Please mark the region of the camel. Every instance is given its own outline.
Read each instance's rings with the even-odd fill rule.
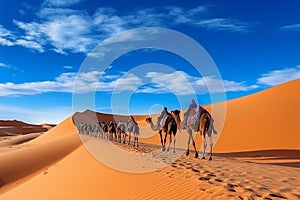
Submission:
[[[116,138],[116,128],[115,123],[111,122],[110,123],[108,129],[109,140],[114,140],[112,139]]]
[[[139,128],[138,124],[134,121],[130,121],[126,123],[128,124],[127,125],[126,129],[128,133],[129,138],[128,145],[130,145],[131,135],[132,133],[134,137],[134,138],[133,144],[134,148],[136,143],[136,147],[139,147],[138,141],[138,137],[140,133],[139,132]],[[125,138],[124,140],[126,140],[126,135]]]
[[[122,135],[121,137],[122,133],[123,135],[123,143],[125,143],[126,133],[126,123],[120,122],[119,122],[117,126],[117,140],[120,144],[121,142]]]
[[[199,130],[200,134],[203,138],[203,150],[202,159],[205,159],[205,153],[207,145],[206,136],[208,136],[210,141],[210,153],[209,160],[212,160],[212,151],[213,143],[212,136],[212,132],[214,132],[214,134],[217,134],[217,132],[214,127],[213,122],[213,120],[210,114],[206,111],[205,111],[200,115],[198,116],[198,120],[193,124],[191,124],[187,125],[187,131],[189,135],[187,151],[186,150],[186,155],[189,155],[189,148],[191,140],[192,140],[193,145],[195,152],[195,158],[199,157],[198,156],[198,152],[196,149],[196,147],[194,139],[192,133],[193,130],[197,131],[199,126]]]
[[[108,139],[108,128],[107,123],[106,125],[104,121],[101,125],[102,131],[102,138],[104,139]]]
[[[146,118],[145,121],[150,124],[150,126],[153,131],[157,131],[159,132],[162,146],[162,150],[165,151],[165,147],[166,143],[167,135],[169,135],[170,139],[169,145],[167,149],[167,151],[169,151],[172,141],[172,133],[174,138],[173,141],[174,146],[173,153],[177,152],[175,150],[176,139],[177,127],[177,121],[180,125],[180,120],[179,113],[180,111],[176,110],[178,111],[174,111],[170,112],[173,114],[168,114],[166,117],[164,126],[160,128],[158,125],[154,125],[151,117]],[[163,140],[162,132],[166,133],[165,134],[165,136]],[[172,117],[175,115],[176,115],[176,117]]]

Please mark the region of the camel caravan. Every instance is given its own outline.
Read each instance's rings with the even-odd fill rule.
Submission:
[[[117,124],[112,121],[107,125],[105,122],[99,122],[92,124],[85,123],[81,123],[78,127],[78,132],[81,134],[87,135],[106,140],[115,141],[121,143],[126,143],[126,139],[128,136],[128,145],[130,145],[131,137],[132,135],[133,137],[133,146],[139,147],[139,143],[138,145],[139,127],[137,122],[136,122],[132,116],[130,116],[130,119],[126,122],[119,121],[118,124]]]
[[[186,130],[189,136],[186,155],[189,155],[189,148],[192,141],[195,154],[195,159],[199,156],[192,132],[199,132],[203,140],[203,146],[202,159],[205,159],[207,144],[207,137],[209,140],[210,149],[209,154],[209,160],[212,160],[212,155],[213,141],[212,134],[218,134],[214,127],[214,120],[208,111],[200,105],[196,105],[196,101],[192,100],[188,109],[184,114],[184,119],[181,121],[179,109],[169,112],[165,106],[157,120],[157,124],[154,124],[151,117],[148,117],[144,120],[149,124],[151,129],[159,133],[162,147],[162,151],[169,151],[173,143],[173,153],[176,153],[176,135],[177,131]],[[107,125],[103,122],[99,122],[95,124],[85,124],[81,123],[78,128],[79,133],[88,135],[106,140],[115,141],[121,143],[130,145],[132,135],[133,137],[133,147],[139,147],[138,138],[140,133],[138,124],[135,120],[133,116],[130,116],[129,120],[126,122],[119,121],[118,124],[112,121]],[[169,145],[166,147],[167,138],[169,135]]]

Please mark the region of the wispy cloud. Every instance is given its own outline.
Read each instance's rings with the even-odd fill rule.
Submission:
[[[0,83],[0,96],[13,96],[32,95],[52,92],[75,93],[83,93],[96,91],[107,92],[115,92],[135,90],[138,86],[142,84],[141,80],[137,77],[133,75],[129,74],[122,76],[122,74],[112,76],[108,75],[103,72],[95,71],[88,72],[82,73],[77,73],[73,72],[63,73],[57,77],[53,80],[45,81],[27,82],[23,83],[14,83],[10,82],[4,83]],[[98,80],[101,76],[101,81]]]
[[[256,88],[255,84],[249,86],[243,82],[239,82],[224,80],[220,80],[213,77],[197,77],[191,76],[181,71],[170,73],[148,72],[146,76],[142,76],[130,73],[120,73],[112,75],[97,71],[89,71],[91,72],[77,73],[72,72],[64,73],[57,77],[53,80],[21,83],[0,83],[0,96],[13,96],[32,95],[53,92],[76,93],[98,92],[121,93],[119,92],[133,91],[136,93],[150,93],[154,94],[171,93],[178,95],[184,95],[198,93],[214,93],[225,92],[229,92],[248,91]]]
[[[49,45],[53,47],[53,50],[57,52],[62,54],[67,53],[64,51],[79,52],[86,52],[94,46],[93,42],[92,27],[91,17],[84,14],[76,14],[78,13],[71,14],[67,11],[63,9],[58,9],[56,14],[53,16],[50,11],[44,11],[42,15],[43,22],[31,22],[27,23],[15,20],[14,21],[18,28],[24,31],[24,35],[18,37],[23,39],[23,44],[19,44],[17,39],[16,44],[25,46],[24,44],[27,40],[27,45],[26,47],[30,48],[35,49],[41,52],[45,51],[45,46]]]
[[[269,86],[273,86],[286,82],[300,78],[300,65],[297,66],[288,68],[287,68],[276,70],[274,70],[264,74],[263,73],[259,79],[258,77],[258,84],[266,85]]]
[[[249,25],[247,23],[243,22],[233,19],[218,18],[214,18],[212,19],[202,20],[196,23],[197,25],[202,26],[205,28],[215,30],[226,30],[234,32],[244,32],[249,31],[248,28]]]
[[[43,3],[43,5],[58,7],[63,7],[73,5],[78,3],[82,1],[83,0],[45,0]]]
[[[4,63],[1,63],[0,61],[0,67],[5,68],[9,68],[9,65],[8,65]]]
[[[73,69],[73,66],[67,65],[62,67],[65,69]]]
[[[12,46],[15,44],[11,41],[14,39],[14,36],[12,32],[5,28],[1,25],[0,26],[0,45],[7,46]]]
[[[283,26],[280,28],[283,30],[298,31],[300,31],[300,23],[296,24],[294,24]]]
[[[93,15],[83,10],[78,10],[67,8],[72,5],[81,1],[79,0],[69,0],[65,1],[59,0],[45,0],[40,9],[36,14],[36,18],[30,22],[26,22],[18,20],[12,20],[18,29],[13,32],[0,25],[0,45],[10,46],[17,45],[25,47],[40,52],[44,52],[50,50],[63,54],[70,53],[87,53],[101,41],[106,38],[119,32],[133,28],[149,26],[157,26],[171,28],[178,25],[186,25],[218,31],[227,31],[244,32],[248,30],[248,23],[240,21],[236,19],[216,18],[211,18],[207,17],[208,10],[207,6],[203,5],[195,8],[184,8],[175,6],[171,6],[159,8],[150,8],[135,10],[129,13],[121,13],[112,8],[103,7],[97,8]]]
[[[188,74],[182,71],[178,71],[171,73],[149,72],[147,75],[151,80],[152,85],[141,89],[139,92],[152,93],[169,93],[171,92],[176,94],[176,95],[199,94],[211,93],[230,92],[248,91],[254,89],[258,87],[257,85],[248,85],[244,82],[238,82],[226,80],[222,80],[211,77],[195,77]]]
[[[12,69],[16,69],[17,68],[13,66],[5,63],[0,62],[0,68]]]

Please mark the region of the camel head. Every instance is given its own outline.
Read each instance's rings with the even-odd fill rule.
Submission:
[[[144,120],[148,123],[151,123],[152,122],[152,118],[150,117],[148,117]]]
[[[171,113],[172,116],[174,117],[178,127],[182,126],[181,125],[180,112],[180,110],[172,110]],[[180,131],[180,128],[179,129]]]
[[[176,119],[180,121],[181,121],[180,116],[180,110],[172,110],[171,113],[172,116]]]

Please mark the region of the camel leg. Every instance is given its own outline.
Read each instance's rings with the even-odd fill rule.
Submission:
[[[212,160],[212,153],[213,143],[212,136],[210,136],[210,156],[209,160]]]
[[[190,128],[189,130],[189,140],[191,138],[192,139],[192,143],[195,151],[195,158],[198,158],[198,151],[197,151],[195,142],[192,134],[192,130]]]
[[[186,155],[189,155],[189,148],[191,140],[192,140],[193,145],[195,152],[195,158],[198,158],[198,151],[197,153],[195,142],[193,138],[192,131],[189,127],[188,130],[189,131],[187,131],[189,135],[188,141],[188,145],[186,153]]]
[[[189,135],[188,140],[187,148],[186,155],[187,157],[189,154],[189,148],[191,140],[191,131],[189,128],[188,131],[187,131]]]
[[[174,148],[173,153],[176,153],[175,148],[176,140],[176,136],[174,134],[173,145],[174,143]]]
[[[203,152],[202,159],[205,159],[205,153],[207,145],[206,139],[204,135],[203,137]]]
[[[160,138],[161,139],[162,151],[164,151],[164,145],[163,141],[162,130],[159,130]]]
[[[138,140],[138,136],[136,136],[136,146],[139,147]]]
[[[130,145],[131,135],[131,133],[128,134],[129,140],[128,145]]]
[[[169,136],[170,134],[170,139],[167,151],[169,151],[172,141],[172,135],[170,131],[168,131]]]
[[[165,151],[166,142],[167,136],[169,133],[168,129],[165,133],[164,142],[163,148]]]
[[[126,137],[127,137],[126,133],[123,133],[123,144],[127,143],[126,142]]]
[[[196,149],[195,141],[194,140],[192,136],[191,135],[192,139],[193,145],[195,152],[195,158],[198,158],[199,154],[198,156],[198,151]]]

